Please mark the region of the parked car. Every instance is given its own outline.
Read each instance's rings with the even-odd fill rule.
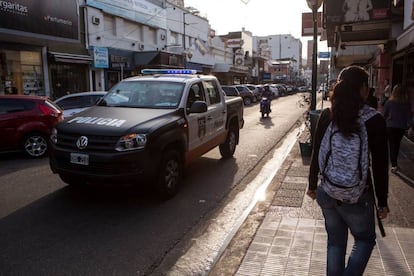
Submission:
[[[280,96],[280,92],[278,87],[274,84],[270,84],[269,87],[271,91],[274,96],[272,97],[276,98]]]
[[[235,88],[237,87],[231,86],[227,86],[221,85],[222,89],[224,92],[226,96],[237,96],[241,97],[241,96],[237,89]]]
[[[63,96],[56,100],[55,99],[55,103],[62,109],[63,109],[64,117],[70,117],[90,107],[95,105],[106,93],[105,91],[92,91],[90,92],[83,92],[75,93]]]
[[[310,89],[306,86],[299,86],[298,88],[298,92],[306,92]]]
[[[29,157],[36,158],[45,156],[48,150],[48,143],[51,130],[56,123],[63,120],[63,113],[61,109],[46,97],[41,96],[8,95],[6,96],[0,96],[0,128],[3,132],[0,136],[0,151],[4,152],[17,151],[24,151]]]
[[[247,87],[252,91],[255,98],[255,101],[260,101],[261,97],[261,89],[255,85],[251,84],[246,84]]]
[[[249,105],[253,102],[255,102],[255,97],[252,91],[245,85],[235,85],[236,89],[238,90],[240,94],[243,99],[243,101],[245,105]]]
[[[288,94],[293,94],[295,91],[294,87],[293,86],[293,85],[286,84],[285,86],[287,90]]]
[[[254,96],[252,91],[248,89],[245,85],[222,85],[222,88],[225,92],[227,96],[235,96],[237,95],[243,98],[244,105],[250,105],[254,100]]]
[[[284,84],[281,84],[279,83],[274,85],[278,88],[279,94],[279,96],[286,96],[288,93],[287,89]]]

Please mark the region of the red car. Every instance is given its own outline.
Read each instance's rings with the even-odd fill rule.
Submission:
[[[63,113],[61,109],[46,97],[38,96],[8,95],[4,96],[0,96],[0,128],[1,132],[0,139],[0,152],[18,151],[23,150],[29,156],[35,158],[42,157],[47,154],[49,137],[51,130],[56,123],[63,120]]]

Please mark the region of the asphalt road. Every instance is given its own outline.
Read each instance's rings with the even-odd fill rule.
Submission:
[[[92,187],[78,190],[67,187],[57,176],[52,174],[49,168],[47,159],[31,160],[17,154],[0,155],[0,275],[148,275],[155,271],[161,274],[169,269],[192,242],[196,235],[204,230],[212,219],[220,219],[215,216],[230,196],[234,196],[246,187],[281,139],[285,136],[301,117],[304,109],[297,106],[299,96],[293,95],[273,100],[271,118],[260,119],[258,103],[245,108],[245,126],[241,133],[241,139],[234,158],[227,160],[221,159],[217,149],[208,153],[187,168],[185,180],[179,195],[168,201],[160,201],[157,196],[150,191],[139,187]]]

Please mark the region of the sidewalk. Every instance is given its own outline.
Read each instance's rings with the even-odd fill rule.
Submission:
[[[282,178],[280,187],[275,194],[271,203],[246,252],[232,274],[253,276],[254,275],[325,275],[326,257],[326,235],[322,213],[316,202],[305,196],[309,166],[309,157],[303,158],[299,152],[299,146],[295,145],[290,154],[290,164],[286,173]],[[414,271],[414,182],[412,177],[414,169],[414,143],[404,137],[401,147],[399,162],[401,176],[390,173],[389,205],[391,212],[388,218],[383,221],[387,237],[382,237],[377,226],[377,242],[364,275],[399,275],[413,275]],[[210,275],[228,275],[229,269],[219,268],[227,263],[222,260],[210,271]],[[350,236],[347,253],[350,252],[353,242],[352,236]],[[229,253],[222,256],[223,257],[231,255],[232,248],[228,248]],[[237,235],[233,238],[237,239]]]

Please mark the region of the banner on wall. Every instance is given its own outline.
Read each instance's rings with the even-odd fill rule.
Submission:
[[[57,39],[79,40],[79,18],[78,5],[76,0],[57,1],[43,0],[4,0],[0,2],[0,33],[2,29],[44,35]]]
[[[326,14],[327,24],[332,24],[337,25],[347,23],[354,23],[368,21],[383,20],[389,18],[390,15],[391,1],[387,0],[325,0]]]
[[[94,68],[109,68],[109,59],[108,48],[104,47],[93,47],[92,49],[93,51]]]
[[[302,13],[302,36],[313,36],[313,14],[311,13]],[[322,34],[322,14],[323,13],[319,12],[317,14],[317,34],[320,35]]]

